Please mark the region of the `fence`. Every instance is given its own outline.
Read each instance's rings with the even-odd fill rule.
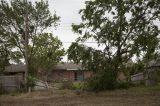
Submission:
[[[6,92],[13,92],[18,90],[19,89],[20,89],[22,81],[23,81],[23,77],[21,76],[0,76],[0,89],[1,91],[0,92],[3,92],[1,93]]]

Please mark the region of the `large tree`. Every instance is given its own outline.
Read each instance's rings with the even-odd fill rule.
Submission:
[[[48,36],[48,35],[43,33],[47,32],[47,29],[52,27],[53,28],[57,26],[59,21],[60,17],[57,16],[56,13],[52,14],[51,13],[49,10],[49,6],[48,1],[44,0],[38,1],[34,3],[30,1],[24,0],[12,0],[9,2],[8,2],[4,0],[0,0],[0,25],[0,37],[2,41],[7,43],[12,46],[9,46],[9,51],[12,51],[19,52],[17,53],[19,57],[21,56],[22,58],[20,59],[26,59],[25,57],[27,56],[28,58],[29,63],[32,63],[32,58],[37,55],[35,55],[37,51],[35,51],[38,47],[38,45],[36,45],[37,40],[40,40],[41,36]],[[28,56],[25,53],[26,49],[25,40],[26,30],[27,32],[28,37],[27,40],[28,41],[27,48],[28,49],[27,52]],[[42,50],[41,52],[44,52],[42,53],[46,52]],[[50,42],[54,42],[54,39],[53,41]],[[45,40],[44,43],[46,42]]]
[[[158,38],[159,32],[158,26],[154,22],[160,20],[160,0],[93,0],[91,1],[86,1],[85,4],[86,4],[85,8],[80,10],[81,17],[82,21],[79,25],[73,24],[73,31],[81,35],[77,40],[77,42],[84,42],[91,38],[95,40],[99,46],[104,46],[104,49],[101,51],[86,47],[85,45],[80,45],[77,43],[73,43],[70,47],[68,51],[68,58],[76,62],[81,62],[89,68],[96,71],[105,71],[112,70],[113,76],[115,78],[117,77],[118,71],[123,70],[122,68],[125,63],[134,56],[140,57],[147,60],[151,59],[156,54],[156,50],[158,46],[159,40]]]
[[[65,52],[63,48],[62,49],[62,44],[60,40],[56,37],[52,37],[54,36],[50,33],[42,33],[44,34],[40,34],[37,38],[36,36],[35,47],[33,50],[33,54],[35,55],[31,58],[30,62],[31,60],[31,68],[34,68],[33,73],[35,73],[40,76],[42,79],[42,77],[46,80],[50,71],[52,70],[53,66],[57,64],[57,63],[61,61],[62,57],[63,55],[64,57],[64,52]],[[34,70],[38,70],[35,72],[34,71]]]

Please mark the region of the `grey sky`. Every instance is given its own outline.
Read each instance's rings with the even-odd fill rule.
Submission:
[[[60,27],[59,25],[57,29],[58,30],[51,29],[51,31],[52,31],[54,35],[58,36],[59,39],[63,42],[68,42],[75,41],[76,37],[77,39],[77,34],[76,34],[72,32],[71,24],[74,23],[79,23],[81,22],[81,18],[79,17],[81,17],[78,13],[81,8],[84,8],[84,0],[48,0],[49,2],[49,6],[52,13],[54,13],[55,10],[56,12],[56,14],[61,17]],[[65,49],[67,49],[68,48],[70,44],[68,43],[63,43]]]
[[[75,40],[78,36],[78,35],[72,32],[71,24],[73,23],[77,23],[77,24],[81,22],[81,15],[79,14],[79,10],[85,7],[85,0],[48,0],[49,4],[50,11],[53,13],[56,11],[56,14],[61,17],[60,27],[59,25],[57,29],[58,30],[50,29],[50,30],[56,37],[57,35],[59,39],[63,42],[74,42]],[[63,47],[64,47],[66,51],[67,50],[71,43],[63,43]],[[93,44],[93,43],[91,44],[87,44],[85,45],[90,46],[98,48],[97,44]],[[67,56],[65,56],[63,60],[63,61],[67,61]]]

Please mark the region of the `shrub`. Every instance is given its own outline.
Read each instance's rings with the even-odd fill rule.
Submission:
[[[128,89],[131,85],[129,82],[125,81],[118,81],[117,84],[117,88],[120,89]]]
[[[90,91],[95,91],[98,92],[96,91],[107,90],[112,90],[116,88],[117,81],[116,81],[115,77],[114,77],[112,72],[108,71],[109,72],[102,72],[98,73],[92,77],[90,78],[85,81],[84,86],[83,88]]]
[[[82,90],[83,86],[83,82],[74,82],[73,85],[73,89],[78,90]]]
[[[35,85],[35,79],[36,81],[35,77],[34,77],[30,75],[27,77],[27,87],[29,87],[33,88]]]
[[[62,89],[73,89],[73,85],[72,81],[66,81],[68,80],[62,82],[61,90]]]

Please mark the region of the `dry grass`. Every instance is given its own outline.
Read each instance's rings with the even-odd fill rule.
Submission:
[[[75,91],[65,90],[59,90],[55,91],[39,91],[30,93],[22,94],[18,94],[14,96],[8,95],[1,95],[0,98],[0,106],[160,106],[160,91],[152,92],[136,92],[134,91],[130,92],[124,90],[120,91],[114,91],[102,92],[98,93],[84,92],[79,95],[76,95]]]

